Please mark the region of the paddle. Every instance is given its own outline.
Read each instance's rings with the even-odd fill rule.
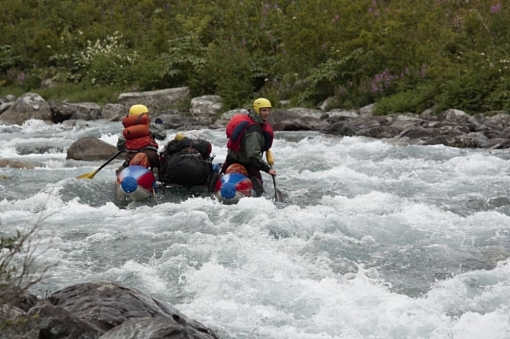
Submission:
[[[277,189],[276,183],[275,176],[272,176],[274,186],[275,196],[275,201],[278,202],[283,202],[283,195],[281,191]]]
[[[117,153],[96,170],[93,172],[84,174],[77,177],[77,179],[93,179],[96,174],[103,168],[112,161],[119,155],[124,151],[120,151]]]
[[[274,186],[275,196],[275,201],[278,202],[283,202],[283,195],[281,191],[277,189],[275,177],[273,175],[272,177]],[[274,163],[274,158],[271,150],[269,148],[266,152],[266,158],[267,162],[271,168]]]

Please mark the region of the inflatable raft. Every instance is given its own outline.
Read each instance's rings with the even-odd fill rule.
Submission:
[[[241,164],[231,164],[223,175],[219,176],[215,184],[213,196],[219,201],[225,204],[236,204],[241,198],[246,197],[256,196],[253,183],[248,176],[247,170]],[[216,163],[213,167],[213,171],[218,173],[222,166]]]
[[[156,183],[155,177],[151,171],[143,166],[135,165],[130,165],[124,169],[118,174],[115,186],[115,194],[117,199],[122,200],[140,201],[148,198],[154,196]]]

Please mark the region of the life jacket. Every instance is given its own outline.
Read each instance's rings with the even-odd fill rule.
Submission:
[[[256,125],[260,126],[265,140],[263,149],[262,150],[263,152],[268,150],[271,148],[274,137],[274,133],[272,128],[267,122],[261,123],[256,122],[251,119],[248,115],[241,114],[237,114],[230,120],[226,128],[226,134],[229,139],[227,143],[227,148],[231,149],[237,154],[239,150],[241,143],[242,138],[246,131],[250,126]]]
[[[123,131],[123,136],[125,137],[126,141],[125,145],[127,150],[138,150],[147,147],[151,146],[157,149],[158,145],[151,136],[149,124],[150,124],[150,119],[147,113],[143,113],[139,115],[129,115],[125,117],[122,121],[123,126],[125,127]]]

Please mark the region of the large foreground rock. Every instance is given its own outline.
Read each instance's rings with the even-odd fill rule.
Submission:
[[[73,285],[53,293],[48,299],[39,300],[34,296],[18,289],[4,286],[0,286],[0,339],[161,339],[218,339],[217,335],[211,330],[195,320],[189,318],[168,304],[119,283],[110,281],[98,281]]]
[[[107,281],[100,281],[74,285],[54,293],[49,298],[50,302],[55,306],[62,308],[73,315],[101,330],[107,332],[129,320],[133,321],[123,326],[104,338],[178,338],[209,339],[218,338],[212,331],[200,323],[189,318],[173,307],[159,300],[147,296],[136,290],[115,282]],[[181,333],[181,336],[149,336],[148,333],[153,333],[157,330],[161,333]],[[129,334],[134,330],[139,331],[143,330],[144,335],[136,336]],[[159,321],[152,321],[145,318],[155,318]],[[143,321],[132,322],[138,319]]]
[[[208,339],[212,338],[210,334],[201,332],[191,327],[177,323],[173,323],[161,318],[143,318],[139,319],[132,319],[125,322],[121,325],[114,328],[99,338],[100,339],[138,339],[142,338],[147,339]]]

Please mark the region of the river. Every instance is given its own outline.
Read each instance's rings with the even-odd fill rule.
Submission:
[[[38,266],[56,265],[50,277],[33,287],[32,292],[41,297],[73,284],[96,280],[114,280],[169,303],[188,316],[211,328],[223,339],[267,338],[329,339],[336,338],[510,338],[510,201],[508,197],[510,153],[506,150],[459,149],[442,146],[395,146],[381,140],[358,137],[336,137],[313,132],[276,132],[273,147],[277,185],[284,195],[284,203],[275,203],[273,181],[264,173],[265,197],[243,199],[236,205],[223,205],[201,192],[158,191],[154,201],[131,203],[117,202],[114,195],[115,170],[122,160],[113,161],[90,180],[75,177],[96,170],[103,162],[66,160],[67,149],[74,141],[85,136],[94,136],[114,145],[122,129],[121,122],[96,121],[82,122],[75,126],[49,125],[31,119],[23,125],[0,125],[0,157],[36,163],[35,170],[0,168],[0,235],[10,235],[40,223],[34,246]],[[193,130],[185,133],[212,141],[216,162],[224,161],[227,152],[225,130]],[[161,149],[178,131],[167,129],[167,140],[159,142]]]

